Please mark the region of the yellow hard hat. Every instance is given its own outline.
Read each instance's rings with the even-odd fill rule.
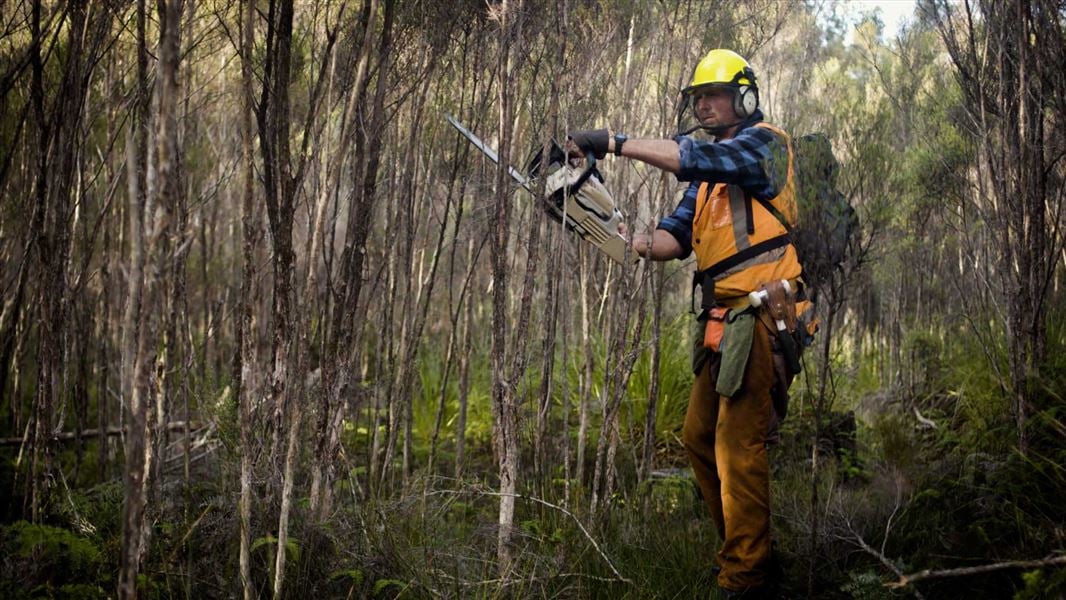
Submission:
[[[730,50],[724,49],[714,49],[709,52],[697,65],[693,72],[691,84],[683,91],[687,93],[700,86],[711,84],[746,86],[757,86],[754,72],[746,60],[738,54]]]
[[[684,135],[698,127],[698,118],[696,127],[685,127],[682,123],[685,115],[692,106],[692,93],[702,86],[713,85],[728,86],[733,92],[733,109],[737,116],[742,120],[752,116],[759,106],[759,93],[755,73],[746,60],[735,52],[725,49],[713,49],[696,66],[689,86],[683,89],[678,109],[678,125],[679,135]]]

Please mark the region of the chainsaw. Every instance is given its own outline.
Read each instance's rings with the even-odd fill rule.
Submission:
[[[591,153],[586,153],[584,169],[574,164],[556,141],[552,139],[546,161],[542,159],[542,149],[539,145],[534,150],[524,175],[508,164],[508,174],[525,190],[535,196],[537,177],[545,177],[544,209],[556,220],[565,223],[566,227],[615,261],[621,264],[638,262],[639,256],[631,250],[618,230],[622,217],[604,183],[604,178],[596,167],[596,160]],[[446,120],[492,161],[499,164],[499,156],[494,150],[450,115],[445,115]]]

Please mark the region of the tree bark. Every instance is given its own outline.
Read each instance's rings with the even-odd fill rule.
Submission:
[[[240,122],[242,149],[241,164],[243,181],[240,208],[242,228],[242,271],[236,339],[236,350],[232,377],[237,383],[235,392],[238,409],[240,444],[240,494],[238,506],[239,518],[239,579],[244,600],[251,600],[256,596],[251,577],[251,517],[252,503],[254,406],[258,397],[258,368],[255,309],[258,304],[258,296],[256,288],[258,247],[261,239],[261,225],[255,200],[253,68],[252,57],[254,47],[256,3],[252,0],[242,0],[240,26],[241,85]]]
[[[575,479],[579,487],[585,486],[586,457],[586,451],[589,423],[589,409],[588,405],[591,394],[595,363],[595,354],[590,329],[591,325],[590,316],[589,296],[592,292],[589,287],[590,275],[590,269],[588,253],[582,244],[578,253],[578,260],[580,264],[580,280],[579,293],[581,297],[581,332],[584,357],[581,384],[578,396],[578,435],[576,445],[576,458]]]
[[[512,38],[514,34],[516,17],[521,14],[521,0],[516,5],[509,0],[504,0],[497,8],[496,17],[499,23],[497,70],[500,74],[498,91],[499,111],[499,162],[496,167],[495,184],[495,203],[492,244],[493,304],[491,353],[493,412],[493,439],[500,483],[500,500],[497,547],[497,565],[500,578],[506,580],[510,577],[513,561],[511,549],[519,460],[515,382],[510,380],[506,353],[508,321],[508,271],[511,203],[511,187],[507,166],[510,162],[510,149],[513,133],[512,122],[513,79]],[[516,345],[523,341],[516,339]]]
[[[273,280],[272,311],[271,423],[272,427],[270,465],[276,465],[280,455],[283,434],[296,435],[293,429],[299,427],[299,412],[294,405],[293,398],[300,373],[295,360],[294,342],[293,287],[295,258],[292,239],[296,186],[291,160],[290,127],[290,93],[294,5],[292,0],[271,0],[267,20],[266,45],[262,93],[258,108],[259,139],[262,154],[266,204],[272,252]],[[282,594],[285,575],[288,522],[289,497],[292,487],[290,467],[292,444],[287,444],[282,475],[280,505],[273,585],[273,597],[278,598]]]
[[[124,509],[122,561],[119,580],[119,596],[123,598],[137,597],[137,577],[148,546],[150,528],[146,521],[146,507],[155,457],[155,431],[152,422],[151,397],[165,392],[152,377],[156,363],[161,324],[155,308],[166,286],[174,251],[168,239],[173,230],[174,209],[180,192],[177,163],[180,158],[176,126],[177,97],[179,92],[177,75],[180,61],[181,0],[172,0],[158,3],[160,30],[159,56],[156,79],[157,112],[153,146],[134,144],[134,150],[148,153],[141,164],[147,165],[144,183],[131,184],[131,200],[135,201],[143,190],[145,201],[142,208],[131,206],[131,219],[139,222],[131,226],[131,244],[143,244],[143,248],[132,253],[132,274],[141,265],[147,268],[143,281],[131,280],[131,287],[141,286],[139,303],[127,307],[127,316],[135,321],[136,347],[124,349],[132,353],[132,389],[129,397],[130,431],[126,447],[126,493]],[[142,3],[138,8],[138,34],[142,43],[140,50],[145,52],[143,32],[145,11]],[[165,421],[167,415],[159,413],[162,406],[157,402],[155,419]]]
[[[630,377],[637,358],[644,327],[644,305],[646,298],[645,287],[634,280],[634,273],[622,266],[621,278],[623,292],[615,297],[612,313],[615,324],[611,329],[606,366],[603,398],[604,416],[598,443],[594,475],[592,482],[592,499],[590,505],[590,512],[594,517],[613,494],[617,451],[620,436],[618,420],[622,401],[626,394]],[[630,334],[630,325],[635,318],[637,324]]]
[[[141,302],[144,291],[145,240],[144,231],[145,217],[149,208],[147,190],[149,107],[147,60],[147,45],[145,29],[146,15],[145,0],[139,0],[136,11],[137,65],[133,108],[126,142],[128,197],[128,229],[129,259],[126,301],[123,318],[121,350],[122,358],[121,380],[123,401],[129,414],[131,433],[126,439],[125,494],[123,509],[123,530],[118,592],[120,598],[136,598],[136,581],[140,566],[140,544],[145,498],[142,492],[142,481],[144,477],[144,429],[146,418],[142,391],[135,392],[136,376],[142,361],[139,354]]]
[[[470,361],[473,348],[473,330],[474,302],[470,301],[466,303],[463,313],[463,319],[461,329],[461,336],[463,346],[460,351],[458,412],[456,425],[455,470],[455,479],[462,481],[464,472],[467,418],[469,399],[471,389],[470,372]],[[474,243],[471,239],[468,244],[467,255],[468,264],[473,264],[475,260]]]
[[[664,264],[648,266],[652,271],[653,287],[652,341],[650,373],[641,461],[638,480],[642,482],[646,480],[649,474],[654,468],[654,461],[656,436],[657,405],[660,392],[660,369],[662,341],[662,317],[664,290]]]
[[[433,477],[437,447],[445,410],[447,391],[457,346],[463,344],[463,349],[459,353],[467,352],[469,347],[465,342],[460,341],[464,334],[460,327],[460,321],[468,303],[466,296],[472,281],[476,264],[471,256],[465,276],[463,278],[458,298],[450,320],[450,332],[448,345],[445,355],[445,365],[441,384],[433,434],[431,439],[430,452],[427,468],[427,475]],[[459,228],[462,221],[462,200],[465,186],[461,186],[458,193],[460,200],[457,204],[456,222],[452,242],[451,263],[455,264],[455,251],[458,245]],[[473,247],[471,242],[471,252]]]

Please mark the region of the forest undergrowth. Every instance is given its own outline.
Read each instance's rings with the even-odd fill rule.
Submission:
[[[792,411],[782,430],[782,442],[772,449],[775,556],[783,569],[782,597],[806,597],[813,563],[815,598],[899,598],[913,596],[912,590],[889,588],[899,573],[982,565],[990,561],[1053,555],[1066,543],[1061,514],[1066,475],[1060,391],[1066,383],[1066,360],[1056,357],[1044,372],[1042,404],[1034,413],[1033,444],[1027,456],[1008,451],[1012,428],[975,372],[983,369],[964,337],[951,348],[921,346],[942,364],[934,380],[916,381],[920,396],[908,396],[900,390],[864,389],[863,377],[841,378],[837,403],[819,446],[825,462],[818,481],[823,522],[815,556],[809,556],[812,428],[802,382],[793,389]],[[335,506],[326,522],[314,523],[306,512],[307,498],[298,499],[289,542],[292,593],[300,597],[407,598],[714,598],[710,568],[719,542],[690,473],[678,438],[683,412],[663,406],[656,474],[637,483],[633,461],[620,460],[620,486],[601,515],[590,518],[576,481],[567,499],[562,468],[554,468],[551,478],[522,490],[517,503],[514,574],[502,587],[495,563],[497,483],[491,479],[416,473],[398,491],[383,497],[368,491],[365,468],[352,467],[340,481]],[[221,410],[217,415],[221,442],[196,463],[187,484],[173,467],[164,474],[149,556],[139,586],[145,598],[229,597],[237,593],[232,575],[236,568],[234,479],[238,466],[226,433],[233,411]],[[110,598],[120,537],[121,485],[115,480],[81,489],[62,481],[65,497],[41,525],[20,521],[3,527],[0,537],[0,595],[6,598]],[[978,576],[928,581],[917,586],[925,598],[1050,598],[1066,593],[1064,570],[1011,569]],[[269,534],[253,541],[252,555],[259,593],[268,594],[275,538]],[[488,473],[493,460],[488,437],[473,433],[467,472]],[[366,451],[366,438],[351,430],[343,454],[355,457]],[[81,469],[91,473],[92,442],[85,445]],[[438,464],[451,465],[451,447],[444,447]],[[670,329],[681,338],[686,324],[678,320]]]

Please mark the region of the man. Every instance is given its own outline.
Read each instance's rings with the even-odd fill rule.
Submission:
[[[650,260],[681,259],[695,250],[704,300],[693,367],[696,375],[683,428],[683,438],[693,470],[723,544],[718,554],[718,586],[728,598],[772,597],[769,485],[769,470],[766,446],[775,419],[773,398],[786,394],[790,375],[775,371],[773,354],[778,344],[771,320],[750,306],[748,294],[768,282],[786,280],[797,290],[801,267],[783,220],[795,223],[790,141],[784,131],[762,122],[755,75],[747,62],[733,51],[718,49],[710,51],[696,67],[679,109],[679,123],[690,108],[698,124],[673,140],[631,139],[602,130],[574,132],[571,145],[603,157],[608,152],[638,160],[676,174],[679,180],[691,182],[679,206],[649,234],[633,234],[630,244],[635,252]],[[723,328],[728,339],[715,348],[715,326]],[[709,140],[686,136],[698,128],[711,135]]]

